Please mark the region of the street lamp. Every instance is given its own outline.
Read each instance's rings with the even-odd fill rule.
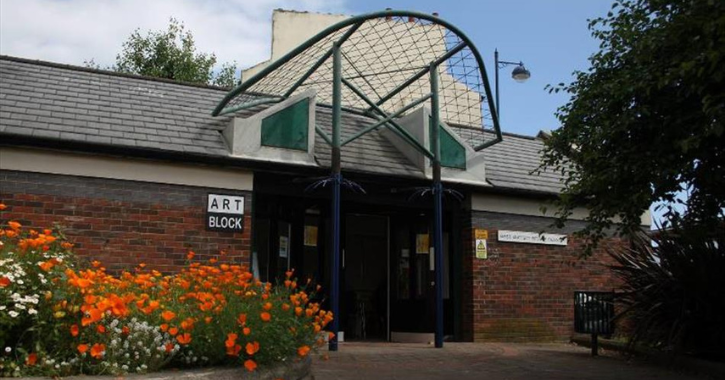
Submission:
[[[500,112],[499,89],[499,69],[511,65],[516,65],[512,72],[512,78],[518,82],[522,83],[529,79],[531,75],[529,70],[525,68],[525,67],[522,61],[517,62],[503,61],[499,60],[499,54],[497,48],[495,51],[495,83],[496,109],[497,115],[500,122]]]

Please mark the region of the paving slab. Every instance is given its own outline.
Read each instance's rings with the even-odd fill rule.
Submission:
[[[441,350],[425,344],[367,343],[345,342],[337,352],[322,352],[313,365],[313,375],[316,380],[349,379],[414,379],[427,380],[450,379],[464,380],[468,379],[507,380],[531,379],[538,380],[563,379],[593,379],[602,380],[619,379],[656,380],[685,379],[703,379],[703,377],[664,368],[642,360],[629,359],[616,352],[605,352],[592,358],[590,349],[566,343],[544,344],[471,343],[447,343]]]

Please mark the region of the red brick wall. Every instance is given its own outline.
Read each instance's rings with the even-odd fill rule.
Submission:
[[[473,212],[469,230],[463,231],[466,249],[464,269],[471,290],[469,295],[464,294],[464,320],[471,332],[468,337],[475,341],[548,341],[568,339],[573,333],[573,294],[575,290],[591,290],[612,291],[618,284],[606,265],[613,263],[605,250],[616,244],[623,244],[619,239],[611,238],[598,248],[590,258],[580,259],[581,242],[571,237],[566,247],[545,245],[498,242],[496,238],[498,229],[538,232],[544,230],[553,233],[569,233],[582,226],[579,222],[573,222],[563,231],[550,228],[551,219],[513,215],[477,212]],[[474,228],[486,229],[489,233],[488,246],[489,258],[485,260],[475,258],[472,235]]]
[[[165,272],[173,271],[184,265],[187,251],[192,248],[197,254],[194,260],[205,260],[217,255],[221,249],[227,251],[227,260],[245,265],[249,263],[251,227],[251,193],[244,192],[185,186],[58,175],[11,171],[0,171],[0,201],[8,206],[2,217],[3,221],[16,220],[29,227],[43,228],[58,223],[68,238],[76,244],[76,252],[87,258],[100,261],[111,271],[129,268],[143,262],[149,267]],[[214,232],[205,230],[205,215],[206,199],[209,192],[239,195],[245,195],[244,233]]]

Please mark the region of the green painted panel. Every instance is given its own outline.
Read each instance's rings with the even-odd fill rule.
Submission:
[[[441,165],[445,167],[456,168],[466,170],[466,152],[464,147],[446,130],[441,126],[439,126],[440,130],[441,163]],[[433,136],[432,135],[433,131],[431,127],[430,132],[430,140],[432,141]]]
[[[309,113],[309,99],[306,98],[298,102],[263,119],[261,129],[261,145],[275,147],[298,150],[307,151],[308,147]]]

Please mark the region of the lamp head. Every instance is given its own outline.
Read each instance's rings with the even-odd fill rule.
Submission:
[[[529,79],[531,75],[529,70],[528,70],[524,67],[523,63],[521,63],[513,69],[512,74],[512,78],[517,81],[517,82],[522,83]]]

